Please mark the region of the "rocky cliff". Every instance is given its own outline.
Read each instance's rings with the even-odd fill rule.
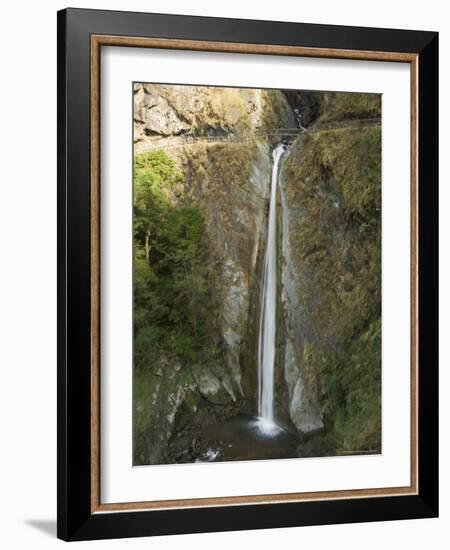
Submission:
[[[379,444],[375,437],[379,426],[379,363],[371,355],[379,342],[379,256],[379,127],[366,125],[364,120],[380,116],[379,96],[247,89],[136,84],[134,90],[135,212],[134,435],[134,464],[185,462],[201,459],[205,450],[201,437],[203,430],[238,414],[256,414],[260,277],[265,241],[274,128],[309,129],[292,141],[281,172],[279,200],[280,296],[276,381],[277,417],[286,427],[301,434],[326,433],[319,442],[325,453]],[[358,394],[359,383],[369,383],[372,392],[366,408]],[[299,449],[298,455],[317,454],[317,445]],[[361,420],[365,414],[370,416],[370,427]]]
[[[291,417],[301,432],[325,427],[325,435],[317,441],[324,446],[319,454],[342,454],[381,450],[381,147],[381,98],[376,95],[326,93],[315,99],[317,114],[312,125],[291,144],[282,172],[281,197],[284,202],[283,237],[284,260],[283,273],[283,297],[287,330],[284,354],[284,368],[291,394]],[[316,442],[305,454],[318,452]]]

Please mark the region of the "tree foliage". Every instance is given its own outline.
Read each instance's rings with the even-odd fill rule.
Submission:
[[[210,298],[207,265],[207,248],[204,236],[204,224],[200,210],[196,207],[174,199],[174,189],[181,183],[182,178],[173,161],[161,150],[137,156],[135,162],[134,231],[134,324],[135,362],[137,368],[150,368],[162,356],[175,356],[181,360],[197,360],[209,338],[208,323],[206,315]]]

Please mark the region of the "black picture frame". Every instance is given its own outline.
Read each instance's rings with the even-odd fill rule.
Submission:
[[[65,540],[77,540],[268,528],[437,517],[438,513],[438,33],[430,32],[169,15],[78,9],[68,9],[58,12],[58,524],[57,536]],[[352,51],[409,53],[417,56],[418,101],[417,108],[418,164],[418,385],[418,491],[415,495],[354,498],[275,503],[93,513],[91,499],[93,482],[91,444],[91,352],[91,210],[91,35],[107,35],[286,46]]]

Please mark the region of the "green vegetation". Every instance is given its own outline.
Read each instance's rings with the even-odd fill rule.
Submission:
[[[343,454],[360,450],[381,450],[381,162],[381,131],[379,127],[370,126],[365,128],[324,131],[298,138],[286,163],[286,176],[288,195],[293,208],[298,208],[301,213],[294,226],[294,253],[296,265],[300,266],[301,272],[298,278],[299,300],[305,311],[305,335],[304,368],[312,384],[316,385],[329,434],[328,439],[335,452]]]
[[[198,321],[208,293],[205,269],[207,251],[203,236],[203,219],[198,208],[186,205],[174,206],[169,199],[171,190],[181,178],[173,162],[164,152],[158,151],[138,156],[136,160],[135,183],[135,207],[134,226],[135,248],[135,356],[138,368],[154,354],[159,355],[162,350],[170,349],[175,356],[192,361],[208,336]]]
[[[154,442],[156,436],[146,432],[153,430],[163,430],[161,418],[169,414],[181,391],[187,391],[193,382],[192,367],[212,359],[216,348],[218,331],[211,310],[211,298],[208,280],[208,251],[204,234],[204,222],[199,209],[180,196],[182,177],[175,164],[163,151],[159,150],[135,156],[134,189],[134,429],[136,463],[148,463],[148,451],[145,447],[146,440]],[[160,395],[158,406],[154,406]]]

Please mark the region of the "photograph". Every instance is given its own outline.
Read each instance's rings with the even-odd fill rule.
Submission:
[[[382,454],[381,268],[382,172],[381,166],[382,94],[312,90],[244,88],[133,82],[131,91],[133,138],[133,466],[365,455]]]
[[[437,518],[439,514],[438,238],[439,34],[433,27],[432,13],[419,19],[399,8],[395,23],[392,5],[359,21],[355,11],[331,3],[326,18],[311,5],[271,13],[217,13],[206,4],[195,13],[149,13],[108,9],[61,8],[57,16],[57,486],[57,537],[68,542],[210,533],[280,529],[292,527],[351,524]],[[37,198],[45,188],[34,177],[29,182]],[[13,149],[22,157],[21,140],[13,140]],[[347,528],[344,541],[358,540]],[[43,93],[38,105],[52,102]],[[403,527],[398,540],[409,540]],[[42,63],[29,67],[42,73]],[[41,247],[29,248],[40,257]]]
[[[79,0],[70,8],[62,0],[26,1],[3,4],[2,114],[2,281],[1,410],[3,443],[1,493],[2,547],[8,550],[61,550],[63,543],[83,543],[79,550],[275,550],[303,548],[334,550],[440,550],[450,545],[450,398],[450,346],[446,345],[450,328],[450,189],[450,134],[439,119],[450,120],[450,82],[450,35],[445,3],[432,0],[423,7],[379,0],[371,8],[359,0],[312,2],[252,2]]]

